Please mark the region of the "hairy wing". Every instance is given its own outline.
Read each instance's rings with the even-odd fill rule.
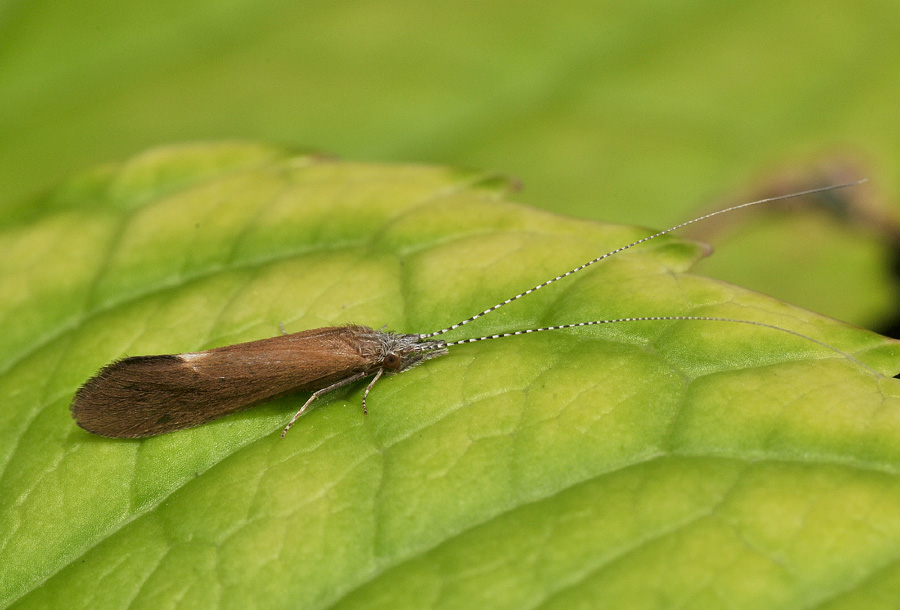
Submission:
[[[365,360],[341,326],[277,337],[200,352],[172,355],[130,357],[113,363],[103,369],[77,392],[71,408],[73,416],[82,428],[100,435],[123,438],[143,437],[196,426],[246,408],[261,401],[294,391],[319,389],[365,369]]]

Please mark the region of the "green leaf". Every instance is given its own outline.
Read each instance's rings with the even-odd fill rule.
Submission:
[[[262,146],[213,144],[159,149],[74,179],[37,202],[40,213],[6,222],[0,235],[4,340],[0,346],[0,489],[0,603],[18,608],[590,607],[669,608],[888,607],[900,594],[900,411],[897,343],[747,291],[686,273],[702,249],[676,238],[662,237],[520,300],[447,336],[457,338],[585,320],[654,315],[703,315],[761,321],[823,341],[849,356],[784,332],[728,322],[635,322],[529,335],[454,347],[450,354],[377,384],[369,397],[369,416],[360,413],[361,384],[325,397],[282,440],[277,433],[307,395],[289,396],[204,426],[140,441],[102,439],[77,428],[67,410],[74,391],[103,364],[125,355],[184,352],[271,336],[283,321],[288,331],[352,322],[407,332],[428,332],[447,326],[591,258],[648,234],[644,229],[573,220],[507,202],[507,184],[496,175],[434,167],[341,162]]]
[[[317,147],[352,159],[419,161],[500,169],[526,180],[519,201],[579,217],[666,227],[707,207],[766,188],[788,174],[806,186],[824,174],[871,178],[870,190],[861,190],[862,216],[882,227],[803,226],[803,265],[787,263],[781,248],[770,251],[767,238],[728,240],[727,268],[703,271],[859,325],[886,329],[900,294],[890,274],[900,187],[900,129],[894,129],[900,92],[899,13],[896,1],[797,0],[766,3],[726,0],[624,2],[566,0],[563,10],[548,11],[545,2],[497,1],[418,2],[407,0],[296,2],[281,0],[130,0],[80,0],[76,11],[69,2],[6,1],[0,4],[0,192],[0,219],[28,195],[43,191],[71,172],[168,142],[215,138],[243,138]]]

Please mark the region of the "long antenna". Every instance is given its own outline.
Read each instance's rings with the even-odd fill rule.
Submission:
[[[633,247],[689,225],[723,214],[737,210],[765,203],[796,198],[804,196],[858,185],[867,182],[866,178],[861,180],[812,189],[758,200],[737,205],[701,216],[679,224],[606,253],[573,269],[537,285],[466,319],[449,327],[433,332],[419,335],[420,340],[428,339],[455,330],[523,297],[564,278],[574,274],[600,261]],[[605,320],[558,327],[551,327],[507,334],[502,336],[547,330],[594,324],[615,322],[621,320]],[[479,340],[492,337],[486,337],[479,339],[465,340],[446,344],[451,345]],[[682,318],[648,318],[651,319],[707,319],[686,317]],[[773,328],[801,336],[797,333],[772,326]],[[739,321],[764,326],[770,326],[765,324],[746,321]],[[843,353],[826,344],[821,344],[838,352]],[[821,343],[808,337],[803,337],[817,343]],[[848,358],[855,359],[844,353]]]
[[[738,323],[764,327],[793,335],[827,348],[868,370],[877,377],[882,377],[879,373],[853,356],[829,344],[804,334],[785,328],[762,322],[747,320],[706,316],[648,316],[644,317],[632,317],[581,322],[501,333],[473,338],[463,339],[449,342],[439,341],[438,348],[444,348],[482,341],[554,330],[613,323],[652,321],[705,321]]]

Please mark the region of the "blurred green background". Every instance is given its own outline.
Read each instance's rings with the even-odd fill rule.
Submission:
[[[844,198],[852,223],[815,214],[748,216],[709,237],[721,252],[703,271],[861,325],[880,329],[893,314],[896,293],[888,271],[900,185],[900,53],[900,6],[895,0],[763,2],[413,2],[397,0],[358,2],[199,1],[61,2],[4,2],[0,18],[0,225],[41,213],[29,198],[73,172],[165,143],[224,138],[274,142],[360,160],[434,163],[493,170],[522,179],[521,202],[585,218],[665,227],[712,208],[786,188],[803,188],[834,180],[867,176],[871,183]]]

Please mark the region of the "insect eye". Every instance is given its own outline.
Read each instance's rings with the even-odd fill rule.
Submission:
[[[383,365],[385,369],[392,370],[397,370],[402,365],[402,360],[399,355],[394,353],[390,353],[385,356],[383,361]]]

